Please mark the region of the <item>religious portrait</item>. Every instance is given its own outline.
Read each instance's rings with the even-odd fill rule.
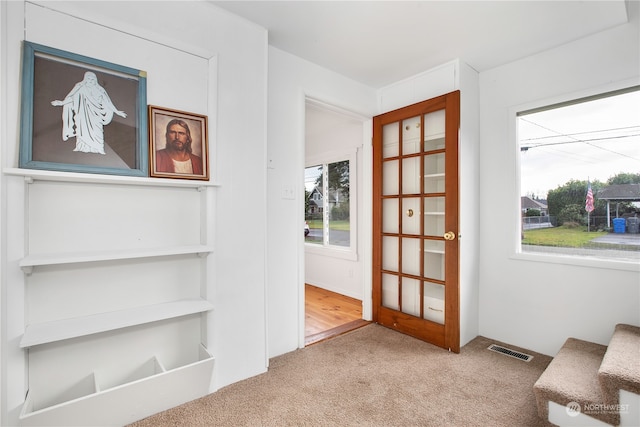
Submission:
[[[25,42],[23,68],[22,113],[20,167],[62,171],[147,176],[146,110],[146,76],[144,72],[36,44]]]
[[[150,162],[150,176],[155,177],[209,180],[207,126],[207,116],[154,106],[149,106],[150,144],[149,150]]]

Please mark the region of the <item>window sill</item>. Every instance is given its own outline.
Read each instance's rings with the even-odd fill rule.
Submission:
[[[311,243],[305,243],[305,253],[310,254],[343,259],[353,261],[358,261],[358,256],[356,251],[349,248],[342,249],[338,247],[332,246],[323,246]]]
[[[636,259],[631,258],[617,259],[600,257],[596,255],[589,256],[585,255],[576,256],[563,253],[547,253],[525,252],[519,252],[511,255],[511,259],[526,261],[539,262],[570,265],[602,269],[607,269],[640,272],[640,262]],[[637,254],[634,251],[629,254]]]

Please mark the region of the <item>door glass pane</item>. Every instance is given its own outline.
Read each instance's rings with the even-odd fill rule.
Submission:
[[[382,233],[391,233],[398,234],[399,232],[398,225],[399,227],[398,208],[399,199],[384,199],[382,202],[382,210],[383,208],[382,217]]]
[[[420,194],[420,157],[412,157],[410,158],[404,158],[402,166],[403,167],[402,174],[402,194]]]
[[[445,248],[444,241],[428,240],[424,240],[424,277],[425,277],[437,280],[445,280],[444,273]]]
[[[328,198],[329,210],[329,244],[339,246],[350,247],[350,175],[349,160],[342,161],[328,164],[328,188],[329,200]]]
[[[389,308],[396,310],[400,310],[399,301],[399,293],[398,276],[387,274],[382,274],[382,305]]]
[[[445,192],[445,153],[436,153],[438,154],[424,155],[424,192],[426,193]]]
[[[424,115],[425,128],[425,132],[424,136],[425,140],[425,151],[428,151],[445,148],[445,110],[440,110]]]
[[[383,148],[383,158],[395,157],[399,155],[399,122],[395,122],[383,126],[383,138],[382,142]]]
[[[445,197],[425,197],[424,202],[424,235],[429,236],[443,236],[445,231]]]
[[[398,272],[398,251],[399,247],[398,238],[394,237],[384,236],[382,239],[382,269],[389,271]]]
[[[402,273],[413,275],[420,275],[420,239],[416,238],[402,238]]]
[[[384,195],[399,195],[399,164],[398,160],[393,160],[391,161],[387,161],[383,163],[382,178],[383,176],[382,193]]]
[[[420,234],[420,221],[421,213],[420,198],[403,198],[403,203],[402,234],[413,234],[417,235]]]
[[[437,323],[444,324],[444,302],[445,294],[443,285],[428,282],[424,282],[424,318],[433,321]]]
[[[416,316],[420,316],[420,281],[412,278],[402,277],[402,305],[401,312]]]
[[[420,117],[412,117],[414,118],[407,119],[403,121],[402,137],[403,145],[402,154],[405,155],[412,154],[420,152]]]

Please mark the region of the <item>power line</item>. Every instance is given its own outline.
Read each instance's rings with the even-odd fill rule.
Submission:
[[[530,141],[546,139],[552,138],[556,138],[559,136],[572,136],[597,133],[615,131],[626,130],[631,129],[640,128],[639,124],[634,126],[606,129],[580,132],[568,134],[562,134],[558,133],[559,135],[546,136],[533,138],[528,138],[520,141]],[[534,125],[543,127],[529,120],[522,118],[520,119],[530,123]],[[628,135],[631,136],[637,136],[635,135]]]
[[[552,142],[540,144],[536,144],[525,146],[520,146],[520,151],[526,151],[531,148],[546,147],[552,145],[557,145],[574,144],[582,142],[595,148],[617,154],[621,156],[640,161],[640,160],[632,156],[605,148],[598,145],[588,143],[595,141],[605,141],[613,139],[631,138],[635,136],[640,136],[640,132],[632,135],[626,135],[612,136],[604,138],[578,139],[571,141]]]
[[[535,148],[543,146],[569,144],[582,142],[595,148],[635,160],[640,161],[640,159],[634,157],[626,154],[617,152],[594,144],[590,144],[590,142],[595,141],[618,139],[640,136],[640,134],[623,135],[599,138],[581,139],[576,138],[572,135],[578,135],[588,133],[595,133],[593,132],[585,132],[570,134],[565,134],[549,128],[522,117],[520,119],[533,125],[554,133],[558,136],[566,137],[571,139],[571,141],[567,141],[551,143],[545,143],[528,146],[521,146],[520,151],[527,151],[531,148]],[[624,129],[633,128],[637,126],[633,126],[619,129]],[[603,129],[599,132],[605,131]]]

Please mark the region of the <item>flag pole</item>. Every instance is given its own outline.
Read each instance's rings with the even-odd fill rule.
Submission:
[[[594,210],[595,209],[594,202],[593,194],[590,181],[590,178],[588,178],[588,185],[585,204],[585,209],[587,212],[587,232],[590,232],[590,212]]]

